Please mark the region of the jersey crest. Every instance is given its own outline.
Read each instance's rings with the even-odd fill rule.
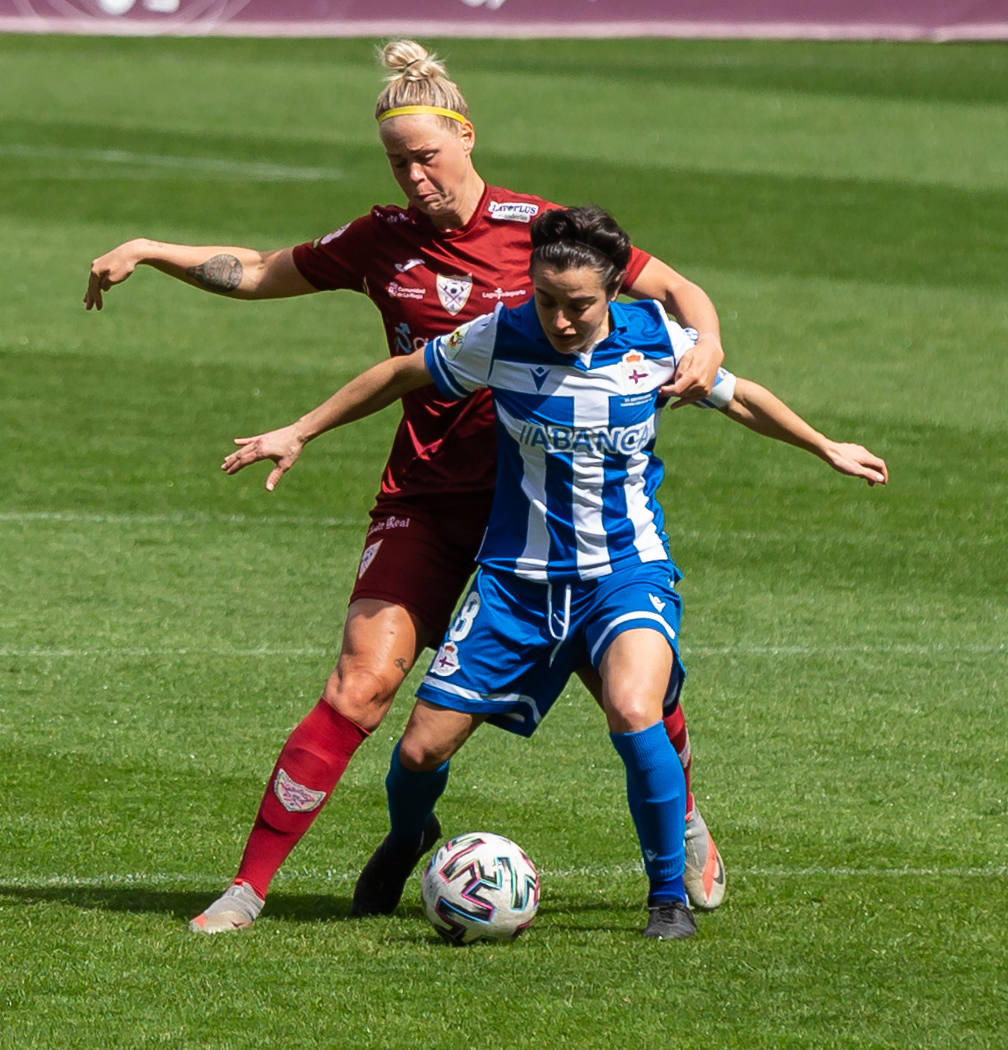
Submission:
[[[621,361],[622,376],[624,391],[631,392],[646,389],[646,387],[641,387],[641,383],[648,378],[649,373],[644,355],[639,350],[630,350],[623,355]]]
[[[447,276],[438,274],[436,278],[436,287],[441,304],[448,313],[453,316],[459,313],[465,306],[469,298],[473,283],[471,275],[461,275]]]

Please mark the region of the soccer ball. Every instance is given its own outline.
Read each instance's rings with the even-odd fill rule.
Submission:
[[[421,895],[427,916],[440,935],[452,944],[461,945],[481,940],[513,940],[530,925],[536,914],[539,898],[539,880],[536,868],[521,848],[508,838],[493,833],[473,832],[450,839],[436,851],[422,875]]]

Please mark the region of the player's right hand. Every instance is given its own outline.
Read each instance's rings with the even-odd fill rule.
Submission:
[[[269,491],[273,491],[280,479],[293,465],[301,453],[304,443],[298,434],[295,425],[291,424],[283,428],[252,437],[236,438],[233,442],[240,447],[226,457],[220,468],[231,476],[250,464],[266,459],[272,460],[276,465],[268,476],[265,487]]]
[[[83,298],[83,302],[87,310],[94,308],[100,311],[103,306],[103,293],[115,285],[124,281],[133,273],[138,261],[138,254],[135,249],[136,241],[130,241],[118,246],[92,261],[87,289]]]

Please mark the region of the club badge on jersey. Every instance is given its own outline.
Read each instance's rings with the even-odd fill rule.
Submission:
[[[471,275],[457,275],[447,276],[438,274],[436,278],[436,288],[441,303],[445,310],[452,316],[456,315],[465,307],[472,289],[473,281]]]
[[[649,389],[640,386],[641,382],[649,378],[649,365],[644,355],[639,350],[631,350],[623,354],[621,361],[622,380],[624,392],[631,393]]]

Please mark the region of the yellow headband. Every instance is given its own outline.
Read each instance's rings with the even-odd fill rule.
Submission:
[[[411,115],[428,114],[446,117],[462,123],[466,122],[468,118],[456,111],[441,107],[424,105],[409,105],[391,109],[384,112],[377,118],[379,124],[391,118],[403,115]]]

